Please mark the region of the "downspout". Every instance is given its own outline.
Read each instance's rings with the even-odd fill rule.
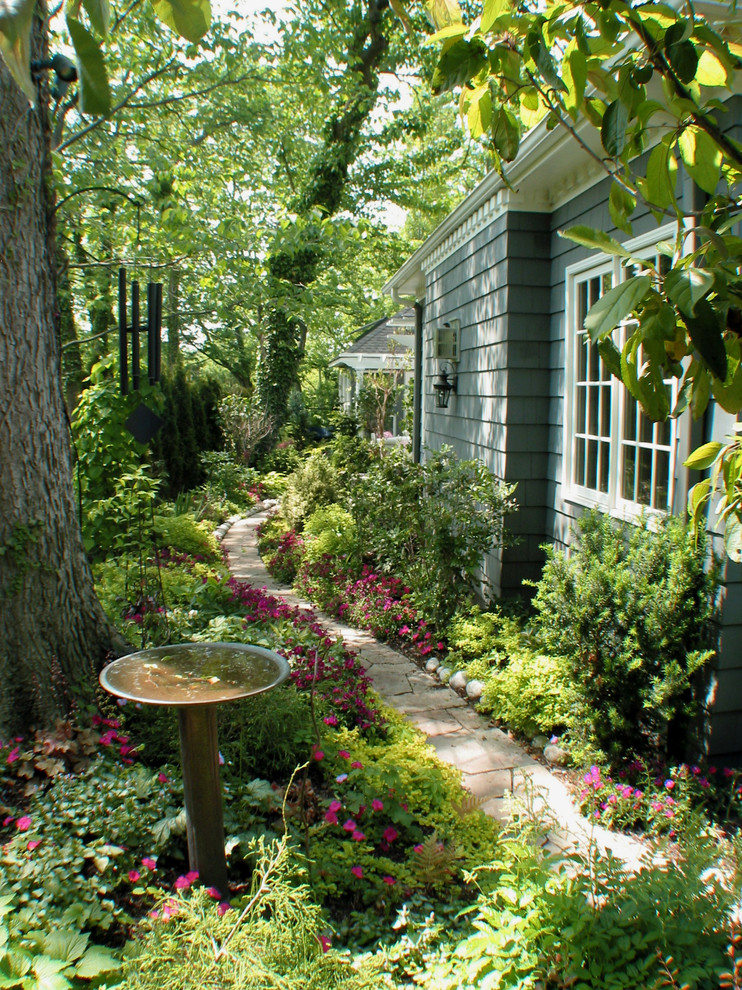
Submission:
[[[423,366],[423,319],[424,307],[422,302],[415,302],[414,306],[415,316],[414,378],[413,385],[413,425],[412,448],[413,461],[418,464],[421,460],[422,438],[422,432]]]

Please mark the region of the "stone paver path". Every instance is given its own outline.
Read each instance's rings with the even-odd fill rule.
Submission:
[[[481,800],[484,812],[500,820],[505,820],[510,816],[511,794],[526,799],[553,821],[548,843],[554,848],[585,850],[593,842],[603,851],[610,849],[629,865],[636,866],[645,850],[643,843],[635,838],[614,833],[592,824],[577,812],[560,772],[543,766],[498,728],[492,726],[452,689],[441,684],[407,657],[372,637],[370,633],[347,626],[328,616],[318,613],[322,624],[357,653],[372,680],[375,689],[387,703],[403,714],[423,732],[439,758],[461,770],[464,786]],[[289,587],[275,582],[267,572],[257,551],[256,529],[267,513],[263,511],[233,523],[222,537],[222,546],[228,552],[230,570],[237,579],[247,582],[300,608],[316,611],[310,603],[299,596]]]

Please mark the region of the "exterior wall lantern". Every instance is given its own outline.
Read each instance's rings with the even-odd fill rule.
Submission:
[[[442,409],[448,408],[451,393],[457,391],[457,376],[455,375],[449,379],[449,373],[444,369],[442,369],[437,379],[433,384],[433,388],[435,393],[436,407]]]

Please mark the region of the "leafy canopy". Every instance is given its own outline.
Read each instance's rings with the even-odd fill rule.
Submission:
[[[611,178],[610,213],[616,229],[630,236],[636,203],[644,201],[659,222],[677,221],[674,241],[661,245],[662,266],[642,260],[640,277],[625,279],[608,292],[587,315],[586,328],[611,368],[651,418],[661,420],[689,409],[700,419],[712,397],[729,414],[742,411],[742,241],[735,229],[740,209],[737,187],[742,175],[742,146],[730,135],[725,99],[739,91],[742,46],[731,33],[731,20],[721,4],[718,23],[712,23],[691,5],[600,0],[577,5],[556,0],[484,0],[480,15],[467,23],[456,0],[430,0],[427,10],[437,29],[430,42],[441,46],[432,84],[435,92],[458,91],[460,109],[473,136],[486,140],[493,150],[495,165],[507,182],[507,164],[516,158],[524,131],[534,126],[565,129]],[[691,492],[690,510],[698,522],[717,483],[722,492],[719,511],[726,520],[727,551],[742,560],[742,457],[737,439],[717,448],[713,476]],[[621,244],[604,232],[583,227],[564,232],[564,236],[591,248],[630,260]],[[670,409],[665,379],[680,378],[679,402]],[[620,354],[610,335],[623,322],[629,331]],[[690,177],[697,191],[689,197],[682,173]],[[706,467],[708,458],[693,457],[688,467]]]

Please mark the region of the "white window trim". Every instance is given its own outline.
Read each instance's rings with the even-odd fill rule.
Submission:
[[[665,512],[623,498],[621,492],[620,435],[625,400],[630,397],[625,387],[612,377],[612,389],[617,389],[618,401],[612,403],[611,430],[608,494],[574,484],[575,389],[576,351],[578,337],[572,322],[576,311],[576,286],[580,276],[588,274],[596,276],[609,272],[613,275],[612,284],[618,285],[623,258],[597,252],[588,258],[567,267],[565,273],[565,377],[563,439],[562,498],[577,505],[593,507],[627,521],[635,521],[642,517],[664,516]],[[669,482],[670,486],[669,504],[671,512],[677,512],[685,506],[687,479],[682,471],[683,451],[688,448],[689,422],[687,412],[674,422],[671,441]],[[624,243],[626,250],[633,254],[641,255],[662,241],[676,238],[676,223],[670,223]]]

